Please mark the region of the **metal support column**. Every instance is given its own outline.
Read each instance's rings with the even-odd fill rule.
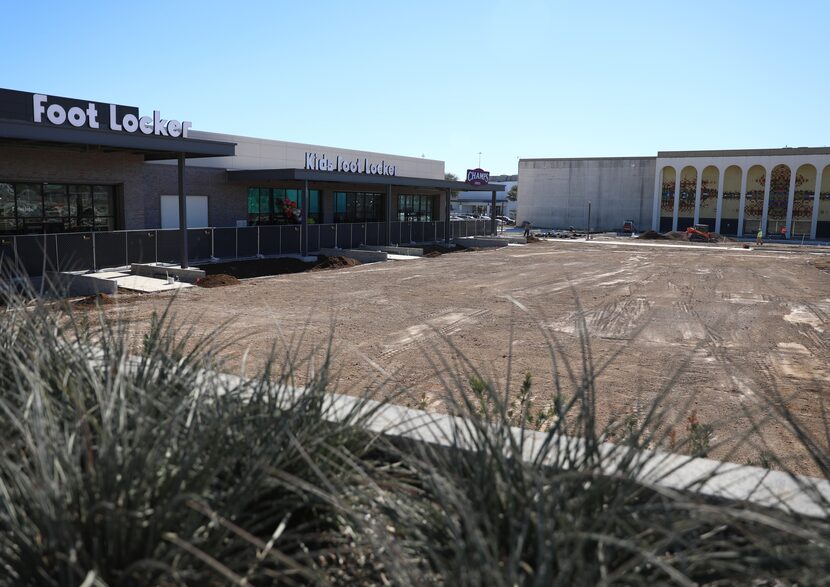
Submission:
[[[497,235],[496,210],[496,196],[497,192],[494,190],[492,191],[491,206],[491,235],[495,236]]]
[[[392,208],[392,185],[388,183],[387,187],[386,214],[385,213],[386,225],[386,236],[385,243],[388,247],[392,245],[391,234]]]
[[[179,221],[180,243],[180,266],[183,268],[188,268],[188,249],[187,226],[187,211],[184,176],[185,172],[185,153],[179,153],[178,160],[178,184],[179,206]]]
[[[451,214],[451,207],[450,198],[451,194],[450,190],[445,190],[445,211],[444,215],[445,227],[445,236],[444,240],[445,244],[449,244],[451,236],[451,229],[452,227],[450,218]]]
[[[308,256],[308,220],[309,198],[308,180],[304,180],[303,197],[301,212],[301,254],[304,258]]]
[[[720,234],[721,230],[724,185],[725,179],[725,169],[719,167],[718,171],[719,175],[716,210],[716,215],[715,232]]]

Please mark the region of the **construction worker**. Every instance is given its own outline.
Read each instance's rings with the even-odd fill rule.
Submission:
[[[756,236],[756,245],[759,246],[763,244],[763,231],[760,227],[759,229]]]

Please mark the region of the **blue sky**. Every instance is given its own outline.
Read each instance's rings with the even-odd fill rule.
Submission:
[[[827,24],[830,20],[830,2],[822,1],[627,1],[438,1],[192,2],[39,2],[7,0],[3,3],[3,32],[0,36],[0,87],[160,109],[165,116],[192,121],[196,129],[440,159],[459,176],[479,162],[492,173],[516,173],[519,157],[557,157],[654,155],[659,150],[826,146],[830,140]]]

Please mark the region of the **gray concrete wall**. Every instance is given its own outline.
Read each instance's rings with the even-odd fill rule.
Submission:
[[[592,202],[591,221],[592,228],[598,230],[619,230],[625,220],[634,220],[638,229],[650,229],[656,164],[653,156],[624,158],[542,159],[524,159],[519,162],[519,192],[517,218],[518,223],[528,220],[536,227],[555,228],[586,228],[588,223],[588,201]]]

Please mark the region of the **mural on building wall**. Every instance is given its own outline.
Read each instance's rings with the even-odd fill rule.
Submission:
[[[676,174],[673,167],[668,166],[663,168],[662,173],[661,209],[661,216],[670,218],[673,216],[674,204],[674,194],[676,179]]]
[[[818,218],[819,222],[830,222],[830,164],[824,168],[822,178],[819,203],[819,213]]]
[[[710,228],[714,230],[714,225],[717,209],[719,170],[713,166],[708,166],[703,171],[702,176],[699,215],[700,222],[711,224]]]
[[[696,168],[692,166],[686,166],[681,170],[680,179],[679,201],[677,221],[677,230],[681,232],[693,224],[696,192],[698,173]]]
[[[766,178],[766,173],[765,168],[759,165],[751,166],[747,173],[746,191],[744,207],[744,219],[743,234],[753,234],[759,229],[763,211],[764,189]]]
[[[791,233],[793,237],[810,234],[812,219],[813,204],[816,187],[816,169],[813,165],[805,164],[798,168],[796,172],[796,185],[794,195]]]
[[[740,195],[742,174],[742,170],[737,165],[732,165],[727,167],[724,173],[724,177],[720,232],[727,235],[738,235],[738,220],[740,208]]]

